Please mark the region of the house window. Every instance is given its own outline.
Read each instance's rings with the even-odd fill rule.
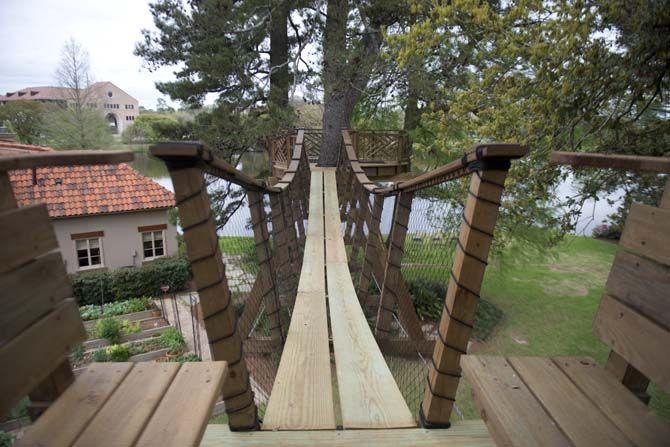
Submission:
[[[83,269],[99,267],[103,266],[102,255],[101,239],[96,237],[97,238],[77,239],[75,240],[75,244],[79,269]]]
[[[142,232],[142,241],[143,247],[144,259],[151,259],[164,256],[165,255],[164,238],[164,230],[154,231]]]

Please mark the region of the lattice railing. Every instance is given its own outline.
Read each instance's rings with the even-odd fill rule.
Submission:
[[[384,154],[390,144],[378,137],[374,145],[367,136],[343,130],[343,147],[338,168],[338,185],[345,240],[350,246],[349,269],[358,274],[358,296],[388,364],[410,408],[416,411],[423,426],[441,426],[449,423],[460,376],[459,357],[467,351],[487,259],[510,161],[526,154],[526,148],[513,144],[497,144],[479,145],[460,159],[432,171],[418,175],[410,180],[383,187],[376,185],[368,179],[361,164],[361,147],[365,146],[366,156]],[[437,295],[437,302],[444,301],[436,308],[431,295]],[[358,138],[358,151],[353,143]]]

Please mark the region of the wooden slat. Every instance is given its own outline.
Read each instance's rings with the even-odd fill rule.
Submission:
[[[638,203],[634,203],[631,207],[620,241],[620,245],[644,256],[666,265],[670,265],[670,209],[659,208]]]
[[[422,447],[494,447],[495,445],[482,421],[458,421],[448,430],[406,429],[384,430],[332,430],[326,431],[240,432],[232,432],[226,424],[208,425],[200,447],[243,447],[254,446],[261,447],[265,446],[272,447],[276,446],[333,447],[357,446],[376,447],[407,446]]]
[[[565,152],[558,151],[551,153],[550,160],[552,164],[566,164],[578,167],[592,167],[622,169],[645,171],[663,173],[670,173],[670,157],[660,157],[629,155],[589,153]]]
[[[54,251],[13,271],[0,275],[0,290],[2,294],[0,301],[0,346],[5,344],[40,317],[50,311],[58,302],[71,295],[72,292],[60,253]]]
[[[625,251],[621,250],[616,254],[614,262],[605,287],[606,292],[639,312],[645,316],[670,329],[670,309],[668,291],[670,291],[670,267]]]
[[[59,247],[48,214],[46,205],[38,204],[5,211],[0,214],[0,253],[0,273],[5,273],[49,251]]]
[[[36,167],[57,166],[89,165],[110,164],[115,164],[132,161],[135,155],[131,152],[109,151],[83,151],[70,150],[66,151],[60,151],[33,153],[26,155],[15,157],[0,157],[0,171],[36,168]]]
[[[533,357],[512,357],[507,360],[517,373],[564,433],[572,442],[576,446],[630,446],[635,445],[627,440],[623,434],[608,417],[603,414],[594,403],[579,390],[575,385],[549,358]]]
[[[415,422],[385,361],[378,347],[358,301],[348,267],[347,262],[334,262],[326,264],[329,308],[336,365],[339,394],[344,428],[399,428],[416,426]],[[336,191],[335,172],[324,172],[324,187],[326,191],[325,215],[339,216],[338,203],[332,191]],[[343,238],[326,238],[326,253],[337,244],[344,245]]]
[[[193,362],[183,364],[135,446],[198,446],[201,439],[214,404],[220,393],[222,384],[227,373],[227,364],[223,362]]]
[[[310,231],[307,236],[305,254],[300,283],[287,338],[264,419],[263,430],[298,430],[335,429],[335,421],[331,377],[327,314],[325,295],[323,237],[322,183],[318,180],[322,177],[322,172],[313,172],[310,199],[310,213],[308,223]]]
[[[670,426],[662,421],[645,405],[621,383],[617,382],[609,372],[597,366],[592,360],[584,358],[564,357],[551,359],[572,381],[626,436],[630,440],[639,446],[659,446],[670,441]]]
[[[600,304],[594,323],[594,333],[615,351],[646,376],[665,390],[670,392],[670,358],[667,354],[670,343],[670,332],[612,297],[605,295]]]
[[[23,437],[16,445],[21,446],[47,446],[58,447],[71,445],[110,396],[132,368],[133,363],[93,363],[80,374],[74,384],[68,388],[62,396],[43,414],[33,426],[29,428]],[[109,421],[110,425],[115,421]]]
[[[474,399],[493,438],[498,446],[572,446],[570,442],[543,408],[504,357],[466,355],[462,357],[460,365],[465,376],[471,385]]]
[[[73,299],[66,299],[51,312],[22,332],[10,342],[0,348],[0,411],[1,415],[36,386],[63,360],[73,346],[86,339],[86,333],[80,318],[78,308]]]
[[[179,363],[163,363],[146,362],[136,364],[105,404],[85,429],[74,445],[82,447],[90,446],[129,447],[137,440],[181,366]]]

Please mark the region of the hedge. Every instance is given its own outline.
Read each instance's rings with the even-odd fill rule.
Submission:
[[[71,281],[74,295],[79,305],[96,304],[115,301],[126,300],[140,296],[157,296],[162,293],[160,289],[161,285],[170,285],[172,291],[183,290],[191,276],[190,265],[184,257],[160,258],[139,268],[123,268],[111,271],[105,271],[75,274],[71,276]]]

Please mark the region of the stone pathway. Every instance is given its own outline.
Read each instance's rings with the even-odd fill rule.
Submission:
[[[239,255],[230,255],[223,253],[222,258],[226,268],[226,276],[228,280],[229,289],[234,293],[243,293],[250,292],[253,286],[255,279],[254,275],[243,270],[241,266],[243,265],[243,256]]]
[[[189,302],[189,292],[182,292],[176,295],[176,301],[178,308],[179,323],[187,346],[186,350],[192,353],[196,353],[196,343],[199,335],[199,342],[201,349],[201,357],[203,361],[207,361],[211,360],[211,355],[204,325],[196,320],[196,324],[195,341],[194,338],[194,329]],[[177,327],[175,316],[173,298],[166,298],[163,300],[164,306],[164,314],[173,327]],[[198,296],[196,292],[190,292],[193,297],[193,303],[198,303]],[[155,300],[156,307],[161,308],[160,300]]]

